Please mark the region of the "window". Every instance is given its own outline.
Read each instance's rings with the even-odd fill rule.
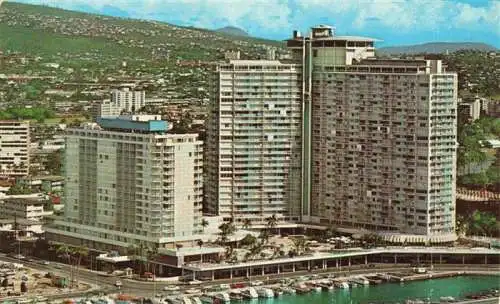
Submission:
[[[313,57],[317,57],[318,55],[318,50],[313,50]]]

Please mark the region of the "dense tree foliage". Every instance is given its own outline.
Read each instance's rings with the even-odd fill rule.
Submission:
[[[459,146],[458,151],[457,165],[459,169],[465,170],[467,175],[460,177],[458,181],[459,185],[463,185],[480,187],[493,186],[500,184],[500,169],[496,164],[498,161],[498,152],[496,156],[497,159],[495,163],[487,169],[481,172],[472,172],[472,167],[485,161],[488,159],[488,155],[485,153],[481,142],[488,139],[500,138],[500,119],[491,117],[483,117],[472,123],[459,126],[458,135]]]
[[[17,184],[12,186],[11,186],[7,192],[7,195],[16,195],[31,194],[32,192],[30,188],[26,187]]]
[[[44,107],[10,107],[0,112],[0,119],[7,120],[12,119],[16,120],[23,119],[29,119],[35,120],[39,122],[43,122],[46,119],[55,117],[55,113],[51,109]]]

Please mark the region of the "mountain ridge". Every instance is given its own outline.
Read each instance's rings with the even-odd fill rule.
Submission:
[[[235,36],[249,37],[250,35],[244,30],[238,27],[232,26],[224,26],[226,27],[219,28],[215,30],[217,32],[226,34],[230,35]]]
[[[499,51],[496,47],[485,43],[477,42],[428,42],[426,43],[410,45],[392,46],[377,48],[377,52],[381,54],[389,55],[398,54],[422,54],[420,53],[436,54],[445,53],[446,51],[453,52],[461,50],[469,50],[492,51]]]

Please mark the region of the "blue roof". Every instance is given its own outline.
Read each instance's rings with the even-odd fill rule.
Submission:
[[[148,132],[166,132],[168,129],[168,122],[161,120],[139,121],[128,120],[116,118],[98,118],[97,122],[102,128],[107,129],[116,129],[133,131]]]

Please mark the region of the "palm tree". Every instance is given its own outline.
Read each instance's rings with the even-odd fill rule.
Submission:
[[[157,254],[157,249],[156,247],[150,248],[152,247],[148,247],[145,249],[146,255],[147,270],[150,272],[151,266],[151,261]],[[182,244],[176,244],[176,248],[179,249],[182,247]],[[180,247],[177,247],[178,246]]]
[[[222,244],[226,244],[228,241],[230,236],[236,231],[236,227],[231,223],[224,223],[219,226],[220,234],[219,232],[220,237],[220,241]]]
[[[268,242],[270,235],[269,231],[267,230],[262,230],[260,233],[259,237],[261,240],[262,244],[266,244]]]
[[[77,256],[76,277],[75,279],[77,280],[78,276],[79,269],[81,262],[82,258],[87,257],[89,253],[88,249],[80,246],[74,249],[73,253]]]
[[[294,251],[298,254],[296,255],[301,255],[307,249],[306,246],[306,239],[303,237],[295,237],[290,239],[292,240],[294,247]]]
[[[66,258],[67,258],[69,266],[70,266],[70,288],[72,287],[73,283],[73,266],[72,259],[73,249],[66,245],[61,245],[57,247],[56,252]]]
[[[267,223],[267,227],[270,231],[270,232],[277,226],[278,220],[275,214],[274,214],[270,217],[269,217],[266,219]]]
[[[249,229],[251,227],[252,223],[251,219],[247,218],[246,217],[243,221],[243,223],[242,227],[245,229]]]
[[[203,232],[205,229],[209,224],[209,223],[206,219],[202,219],[201,224]]]

